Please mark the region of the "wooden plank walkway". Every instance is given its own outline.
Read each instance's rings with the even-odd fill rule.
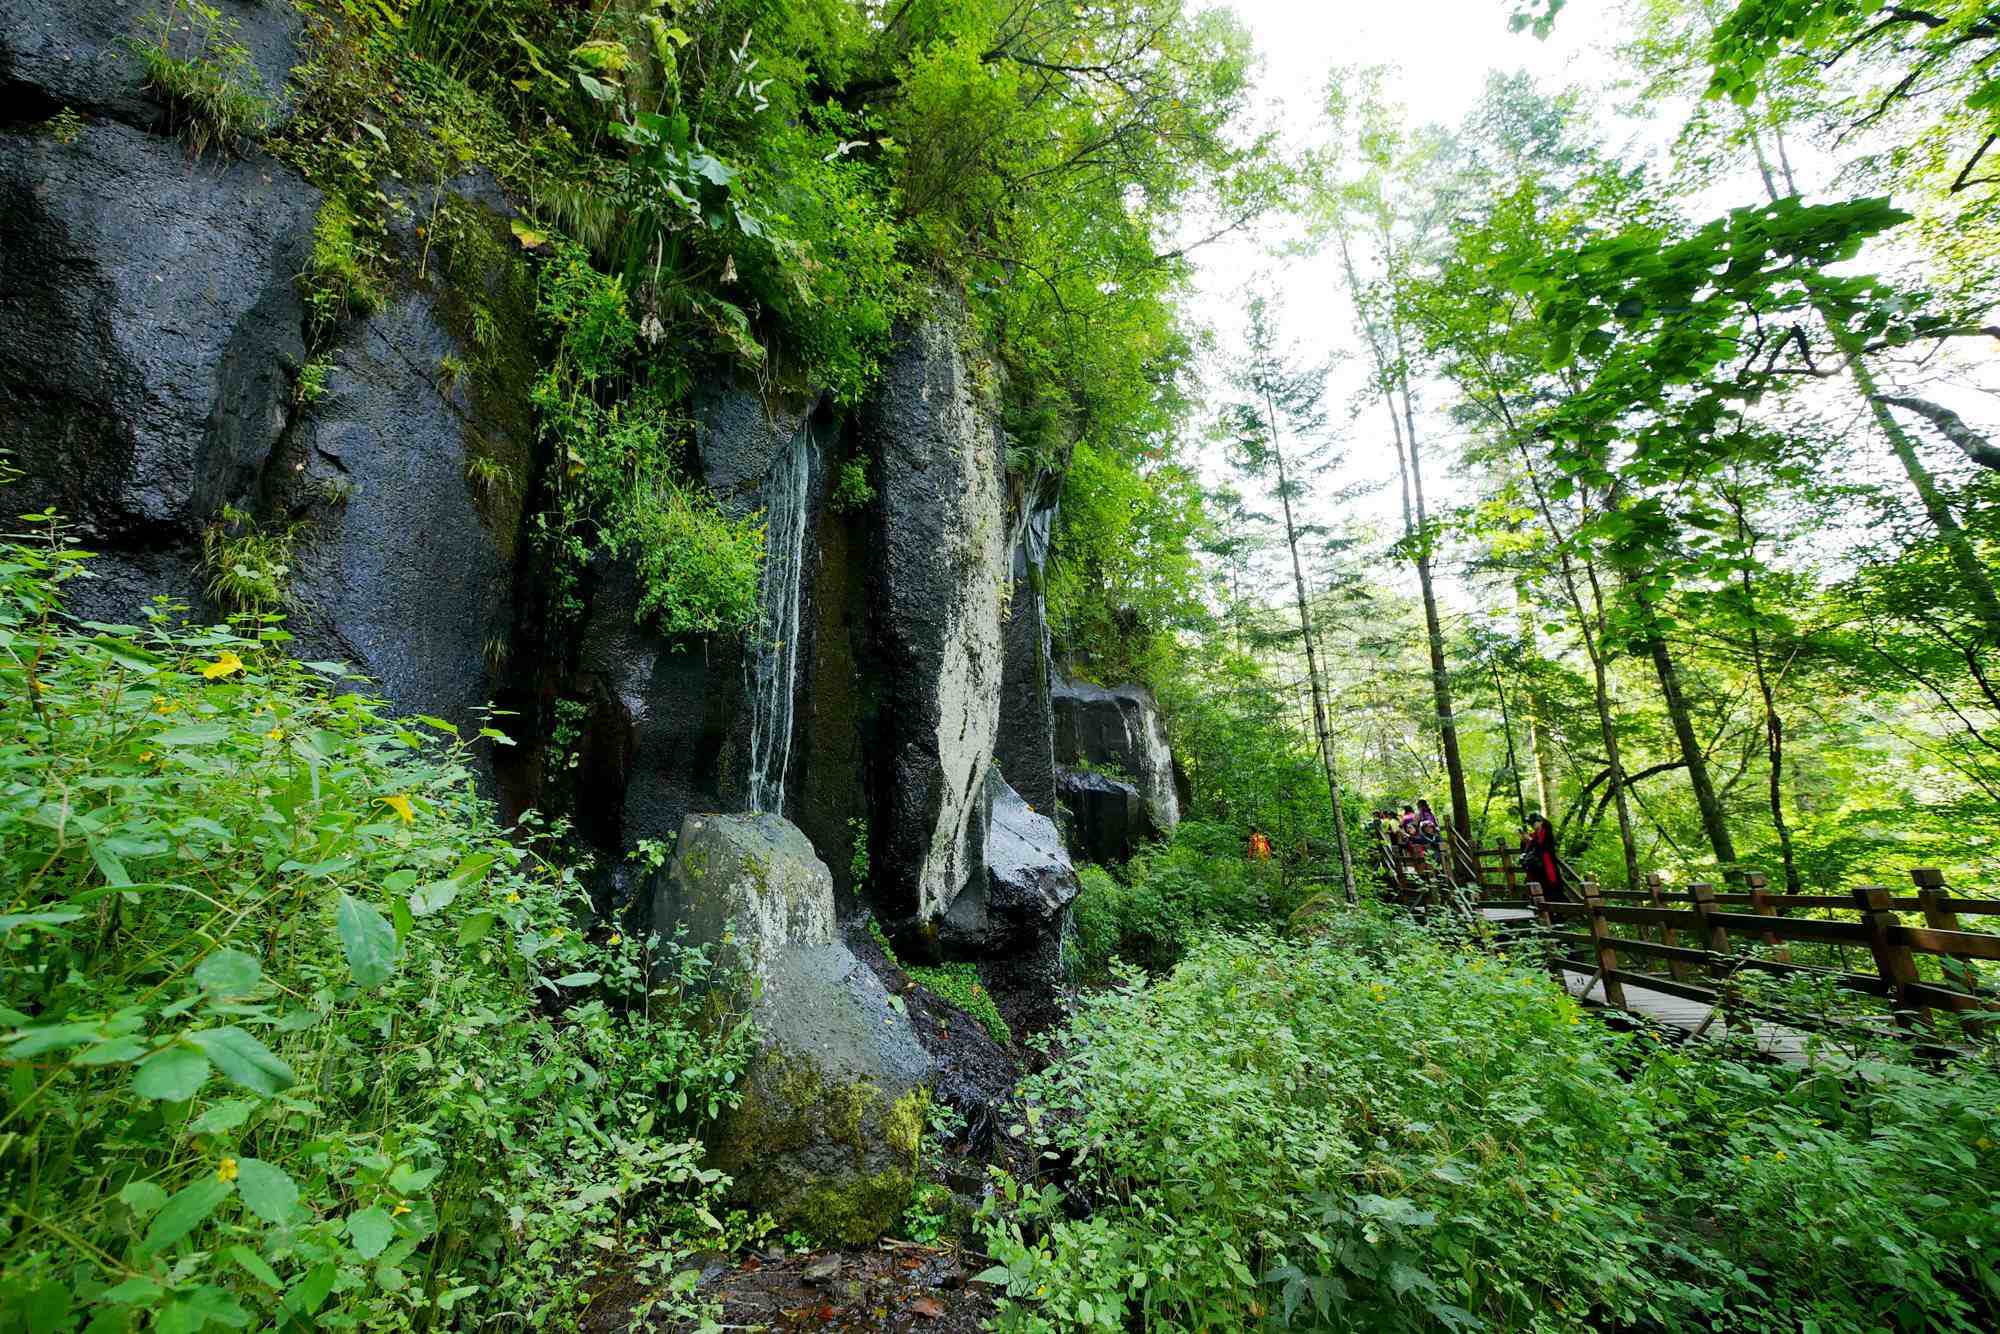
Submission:
[[[1663,1027],[1706,1036],[1722,1037],[1725,1021],[1711,1004],[1655,991],[1629,979],[1624,984],[1626,1009]],[[1800,1030],[1757,1020],[1752,1025],[1757,1052],[1774,1059],[1802,1067],[1809,1063],[1807,1053],[1808,1035]],[[1588,1005],[1609,1006],[1603,987],[1592,972],[1566,967],[1562,972],[1569,994]],[[1503,927],[1532,923],[1536,916],[1531,909],[1503,908],[1480,908],[1481,917]],[[1812,1061],[1825,1065],[1833,1056],[1823,1049]]]

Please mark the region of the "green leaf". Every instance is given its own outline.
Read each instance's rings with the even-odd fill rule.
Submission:
[[[255,989],[261,979],[261,964],[257,956],[233,949],[222,949],[207,957],[194,971],[195,980],[204,990],[221,995],[242,995]]]
[[[101,841],[93,839],[89,845],[91,857],[108,885],[120,887],[133,884],[132,878],[122,862],[113,850]]]
[[[272,1224],[283,1224],[289,1220],[299,1198],[298,1187],[281,1168],[258,1159],[245,1158],[238,1160],[238,1189],[244,1204],[252,1213]],[[278,1287],[274,1280],[270,1286]]]
[[[195,747],[208,746],[228,738],[230,730],[226,725],[218,723],[200,723],[185,725],[164,730],[152,738],[155,744],[171,747]]]
[[[332,1262],[321,1264],[300,1279],[287,1291],[282,1304],[285,1310],[296,1316],[309,1316],[323,1304],[337,1279],[338,1270]]]
[[[593,971],[584,971],[568,974],[555,979],[556,985],[567,987],[583,986],[593,984],[601,979],[601,973]]]
[[[189,1134],[222,1134],[239,1128],[246,1122],[253,1107],[253,1103],[243,1099],[230,1099],[210,1106],[187,1127]]]
[[[126,1184],[117,1194],[117,1198],[128,1206],[137,1217],[144,1218],[150,1216],[166,1203],[168,1196],[164,1189],[151,1181],[134,1181]]]
[[[417,917],[427,916],[449,905],[456,897],[462,886],[455,879],[445,879],[423,885],[409,895],[408,904],[410,912]]]
[[[336,914],[336,928],[355,983],[369,990],[384,983],[393,974],[398,951],[395,933],[389,922],[379,911],[342,892]]]
[[[242,1029],[231,1026],[194,1032],[187,1035],[231,1081],[252,1091],[268,1095],[277,1093],[297,1082],[294,1072],[259,1040]]]
[[[154,1054],[137,1067],[132,1081],[134,1090],[142,1097],[163,1101],[181,1101],[193,1096],[206,1081],[210,1072],[210,1062],[201,1051],[177,1043]]]
[[[8,932],[19,926],[37,926],[46,927],[60,925],[80,920],[85,914],[80,910],[68,909],[32,913],[0,915],[0,933]]]
[[[371,1207],[349,1215],[347,1221],[348,1230],[357,1251],[363,1259],[372,1260],[386,1248],[394,1234],[394,1224],[388,1213],[379,1207]]]
[[[209,1174],[172,1196],[153,1220],[139,1249],[142,1255],[154,1254],[182,1238],[208,1218],[221,1203],[233,1193],[234,1187]]]
[[[281,1291],[283,1287],[282,1281],[272,1267],[259,1255],[247,1246],[239,1244],[227,1248],[223,1253],[246,1272],[273,1291]]]
[[[496,919],[496,915],[491,911],[470,914],[462,924],[458,933],[457,942],[461,947],[475,943],[487,935]]]

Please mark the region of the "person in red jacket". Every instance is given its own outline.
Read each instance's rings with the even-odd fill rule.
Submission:
[[[1523,868],[1530,882],[1539,884],[1545,895],[1556,895],[1560,881],[1553,828],[1546,818],[1538,814],[1532,817],[1524,843]]]

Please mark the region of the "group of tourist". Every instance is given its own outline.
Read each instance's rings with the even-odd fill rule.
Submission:
[[[1427,800],[1419,799],[1414,806],[1403,804],[1399,818],[1393,808],[1377,810],[1372,813],[1381,836],[1392,850],[1421,870],[1431,861],[1441,858],[1442,834],[1440,825]]]

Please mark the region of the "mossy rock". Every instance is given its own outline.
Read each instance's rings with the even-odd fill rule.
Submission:
[[[796,1228],[824,1244],[862,1245],[890,1230],[912,1200],[929,1101],[927,1089],[912,1086],[893,1098],[873,1079],[829,1074],[809,1055],[781,1047],[766,1047],[748,1074],[743,1101],[713,1145],[715,1164],[733,1176],[735,1195],[749,1206],[770,1214],[780,1227]]]

